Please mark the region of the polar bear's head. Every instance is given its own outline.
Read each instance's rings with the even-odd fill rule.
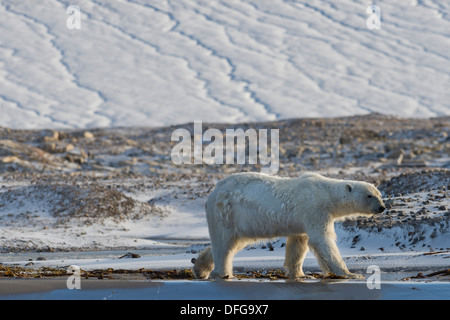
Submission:
[[[345,189],[346,197],[352,205],[350,213],[371,214],[369,215],[383,213],[386,208],[384,203],[381,198],[381,194],[379,190],[373,185],[369,183],[363,182],[347,182],[345,185]]]

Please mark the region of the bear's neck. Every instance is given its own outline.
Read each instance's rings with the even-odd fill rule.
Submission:
[[[336,219],[338,219],[347,216],[353,215],[358,213],[353,198],[349,197],[345,193],[343,194],[339,192],[330,192],[331,203],[333,203],[333,207],[330,210],[331,216]],[[340,190],[344,189],[343,186],[338,187]]]
[[[336,207],[331,210],[331,214],[333,218],[337,219],[352,215],[357,214],[353,203],[349,202],[346,202],[342,201],[342,202],[336,205]]]

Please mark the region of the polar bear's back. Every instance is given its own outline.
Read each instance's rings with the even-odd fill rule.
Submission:
[[[217,183],[216,188],[221,186],[225,184],[238,184],[245,185],[250,183],[259,181],[260,182],[264,182],[275,181],[281,179],[281,178],[264,174],[262,173],[247,172],[243,173],[238,173],[231,175]]]
[[[307,212],[314,212],[315,185],[321,176],[314,174],[305,174],[297,178],[282,178],[256,173],[242,173],[232,175],[219,182],[207,200],[207,213],[208,223],[214,228],[218,224],[235,229],[237,232],[257,237],[262,236],[275,236],[276,231],[287,235],[293,231],[303,230],[303,222],[299,217]],[[271,228],[275,225],[279,225],[276,229]]]
[[[272,194],[274,187],[281,178],[273,177],[268,175],[256,173],[238,173],[230,176],[218,182],[215,188],[209,197],[208,200],[209,203],[211,199],[217,202],[221,198],[225,198],[229,200],[230,204],[237,205],[235,204],[245,202],[249,203],[253,202],[257,203],[263,201],[265,197],[266,199],[268,194]]]
[[[268,175],[261,173],[242,173],[234,174],[218,182],[212,194],[219,192],[235,193],[239,194],[244,193],[248,200],[255,198],[255,200],[259,200],[259,195],[263,195],[266,199],[268,195],[275,198],[282,198],[297,197],[301,194],[306,194],[310,197],[313,189],[319,188],[323,185],[326,184],[329,179],[318,174],[309,172],[301,175],[297,178],[284,178]]]

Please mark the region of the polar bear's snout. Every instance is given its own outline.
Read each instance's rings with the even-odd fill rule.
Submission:
[[[381,199],[378,199],[380,203],[378,209],[378,213],[383,213],[385,211],[386,207],[384,203]]]
[[[368,208],[372,214],[379,214],[383,213],[386,209],[386,207],[382,199],[382,195],[381,194],[377,188],[371,185],[368,185],[368,189],[369,193],[365,195],[367,201],[366,204],[366,208]]]
[[[373,201],[372,208],[372,212],[375,214],[380,214],[384,212],[386,208],[385,204],[384,203],[381,198],[377,197],[373,197],[371,200]]]

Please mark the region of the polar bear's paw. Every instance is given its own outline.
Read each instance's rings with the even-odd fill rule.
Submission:
[[[223,280],[234,279],[234,278],[233,274],[227,274],[217,273],[213,271],[210,275],[209,278],[213,280]]]
[[[361,274],[352,273],[348,273],[344,275],[345,278],[352,279],[365,279],[365,276]]]
[[[317,278],[312,275],[300,275],[302,276],[298,276],[293,279],[298,280],[308,280],[315,279]]]
[[[365,276],[361,274],[357,274],[348,272],[341,274],[329,273],[323,278],[325,279],[365,279]]]

